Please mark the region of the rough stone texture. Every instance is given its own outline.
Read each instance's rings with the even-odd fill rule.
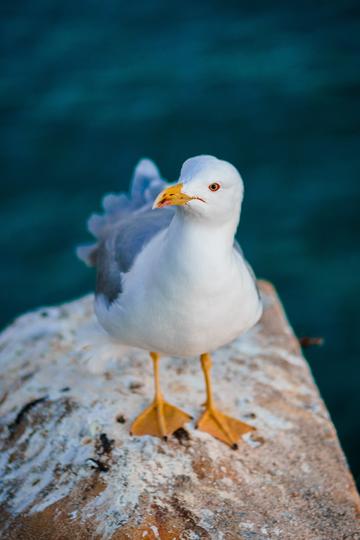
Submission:
[[[144,351],[119,349],[117,362],[112,356],[97,363],[97,352],[91,344],[85,350],[79,348],[80,336],[91,327],[93,297],[89,296],[72,303],[23,315],[0,336],[1,402],[1,538],[6,539],[139,539],[310,540],[352,540],[360,537],[359,499],[333,426],[272,287],[266,283],[261,283],[266,309],[261,322],[249,333],[215,354],[213,371],[216,397],[223,411],[253,424],[258,429],[234,451],[190,425],[166,443],[149,437],[133,438],[128,434],[131,421],[152,398],[151,365]],[[204,398],[203,381],[198,361],[163,358],[161,367],[163,388],[169,400],[198,418]]]

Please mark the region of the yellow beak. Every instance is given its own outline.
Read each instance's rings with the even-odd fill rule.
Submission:
[[[177,205],[183,205],[197,197],[191,197],[186,194],[181,192],[183,186],[182,182],[177,184],[168,188],[167,188],[160,193],[155,200],[153,205],[153,209],[157,208],[161,208],[166,206]]]

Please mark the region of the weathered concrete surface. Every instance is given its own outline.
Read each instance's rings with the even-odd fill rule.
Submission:
[[[28,314],[18,320],[0,336],[1,406],[1,539],[143,539],[346,540],[358,538],[360,530],[358,497],[333,426],[273,290],[269,284],[261,283],[266,306],[264,316],[255,329],[214,356],[215,394],[223,410],[255,425],[257,430],[236,452],[189,425],[186,432],[181,432],[167,443],[150,437],[132,438],[128,434],[131,421],[152,397],[151,365],[145,352],[120,350],[118,363],[111,358],[101,365],[104,373],[94,374],[94,360],[86,361],[91,350],[79,351],[79,336],[92,317],[92,300],[90,296],[73,303]],[[161,366],[163,387],[169,400],[198,418],[204,397],[202,376],[197,360],[164,359]]]

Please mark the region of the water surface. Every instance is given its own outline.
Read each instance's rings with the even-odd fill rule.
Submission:
[[[102,192],[126,189],[134,165],[141,156],[154,157],[166,178],[176,180],[181,163],[189,156],[207,152],[235,163],[246,183],[246,195],[238,237],[257,274],[275,283],[297,334],[325,336],[326,347],[306,352],[314,374],[334,420],[355,476],[360,478],[360,372],[358,339],[360,198],[359,121],[359,2],[208,2],[81,2],[42,0],[35,2],[2,2],[0,28],[1,214],[0,242],[2,255],[0,301],[2,326],[23,311],[40,305],[65,301],[87,292],[93,285],[93,274],[74,258],[74,245],[87,239],[84,223],[89,213],[98,207]]]

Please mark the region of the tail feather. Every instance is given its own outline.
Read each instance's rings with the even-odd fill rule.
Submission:
[[[96,244],[86,245],[82,245],[77,247],[76,249],[76,253],[77,257],[81,260],[88,266],[92,267],[96,266],[96,261],[98,245],[96,242]]]
[[[158,186],[163,184],[159,171],[154,162],[148,159],[141,159],[135,168],[133,177],[131,183],[131,198],[132,208],[138,208],[149,202],[146,196],[147,192],[152,185]]]
[[[111,227],[130,213],[140,209],[152,203],[160,191],[164,188],[166,183],[161,177],[159,171],[154,162],[149,159],[141,159],[135,168],[131,183],[130,192],[130,196],[124,193],[116,194],[113,193],[105,195],[102,201],[102,205],[104,210],[103,214],[93,213],[88,220],[87,225],[89,232],[100,242],[105,238],[110,227]],[[76,251],[78,257],[89,266],[95,266],[97,249],[99,244],[97,244],[79,246]]]
[[[103,207],[105,211],[108,215],[116,215],[122,210],[127,208],[129,204],[129,197],[125,194],[121,194],[117,195],[112,193],[104,196],[102,203]]]

